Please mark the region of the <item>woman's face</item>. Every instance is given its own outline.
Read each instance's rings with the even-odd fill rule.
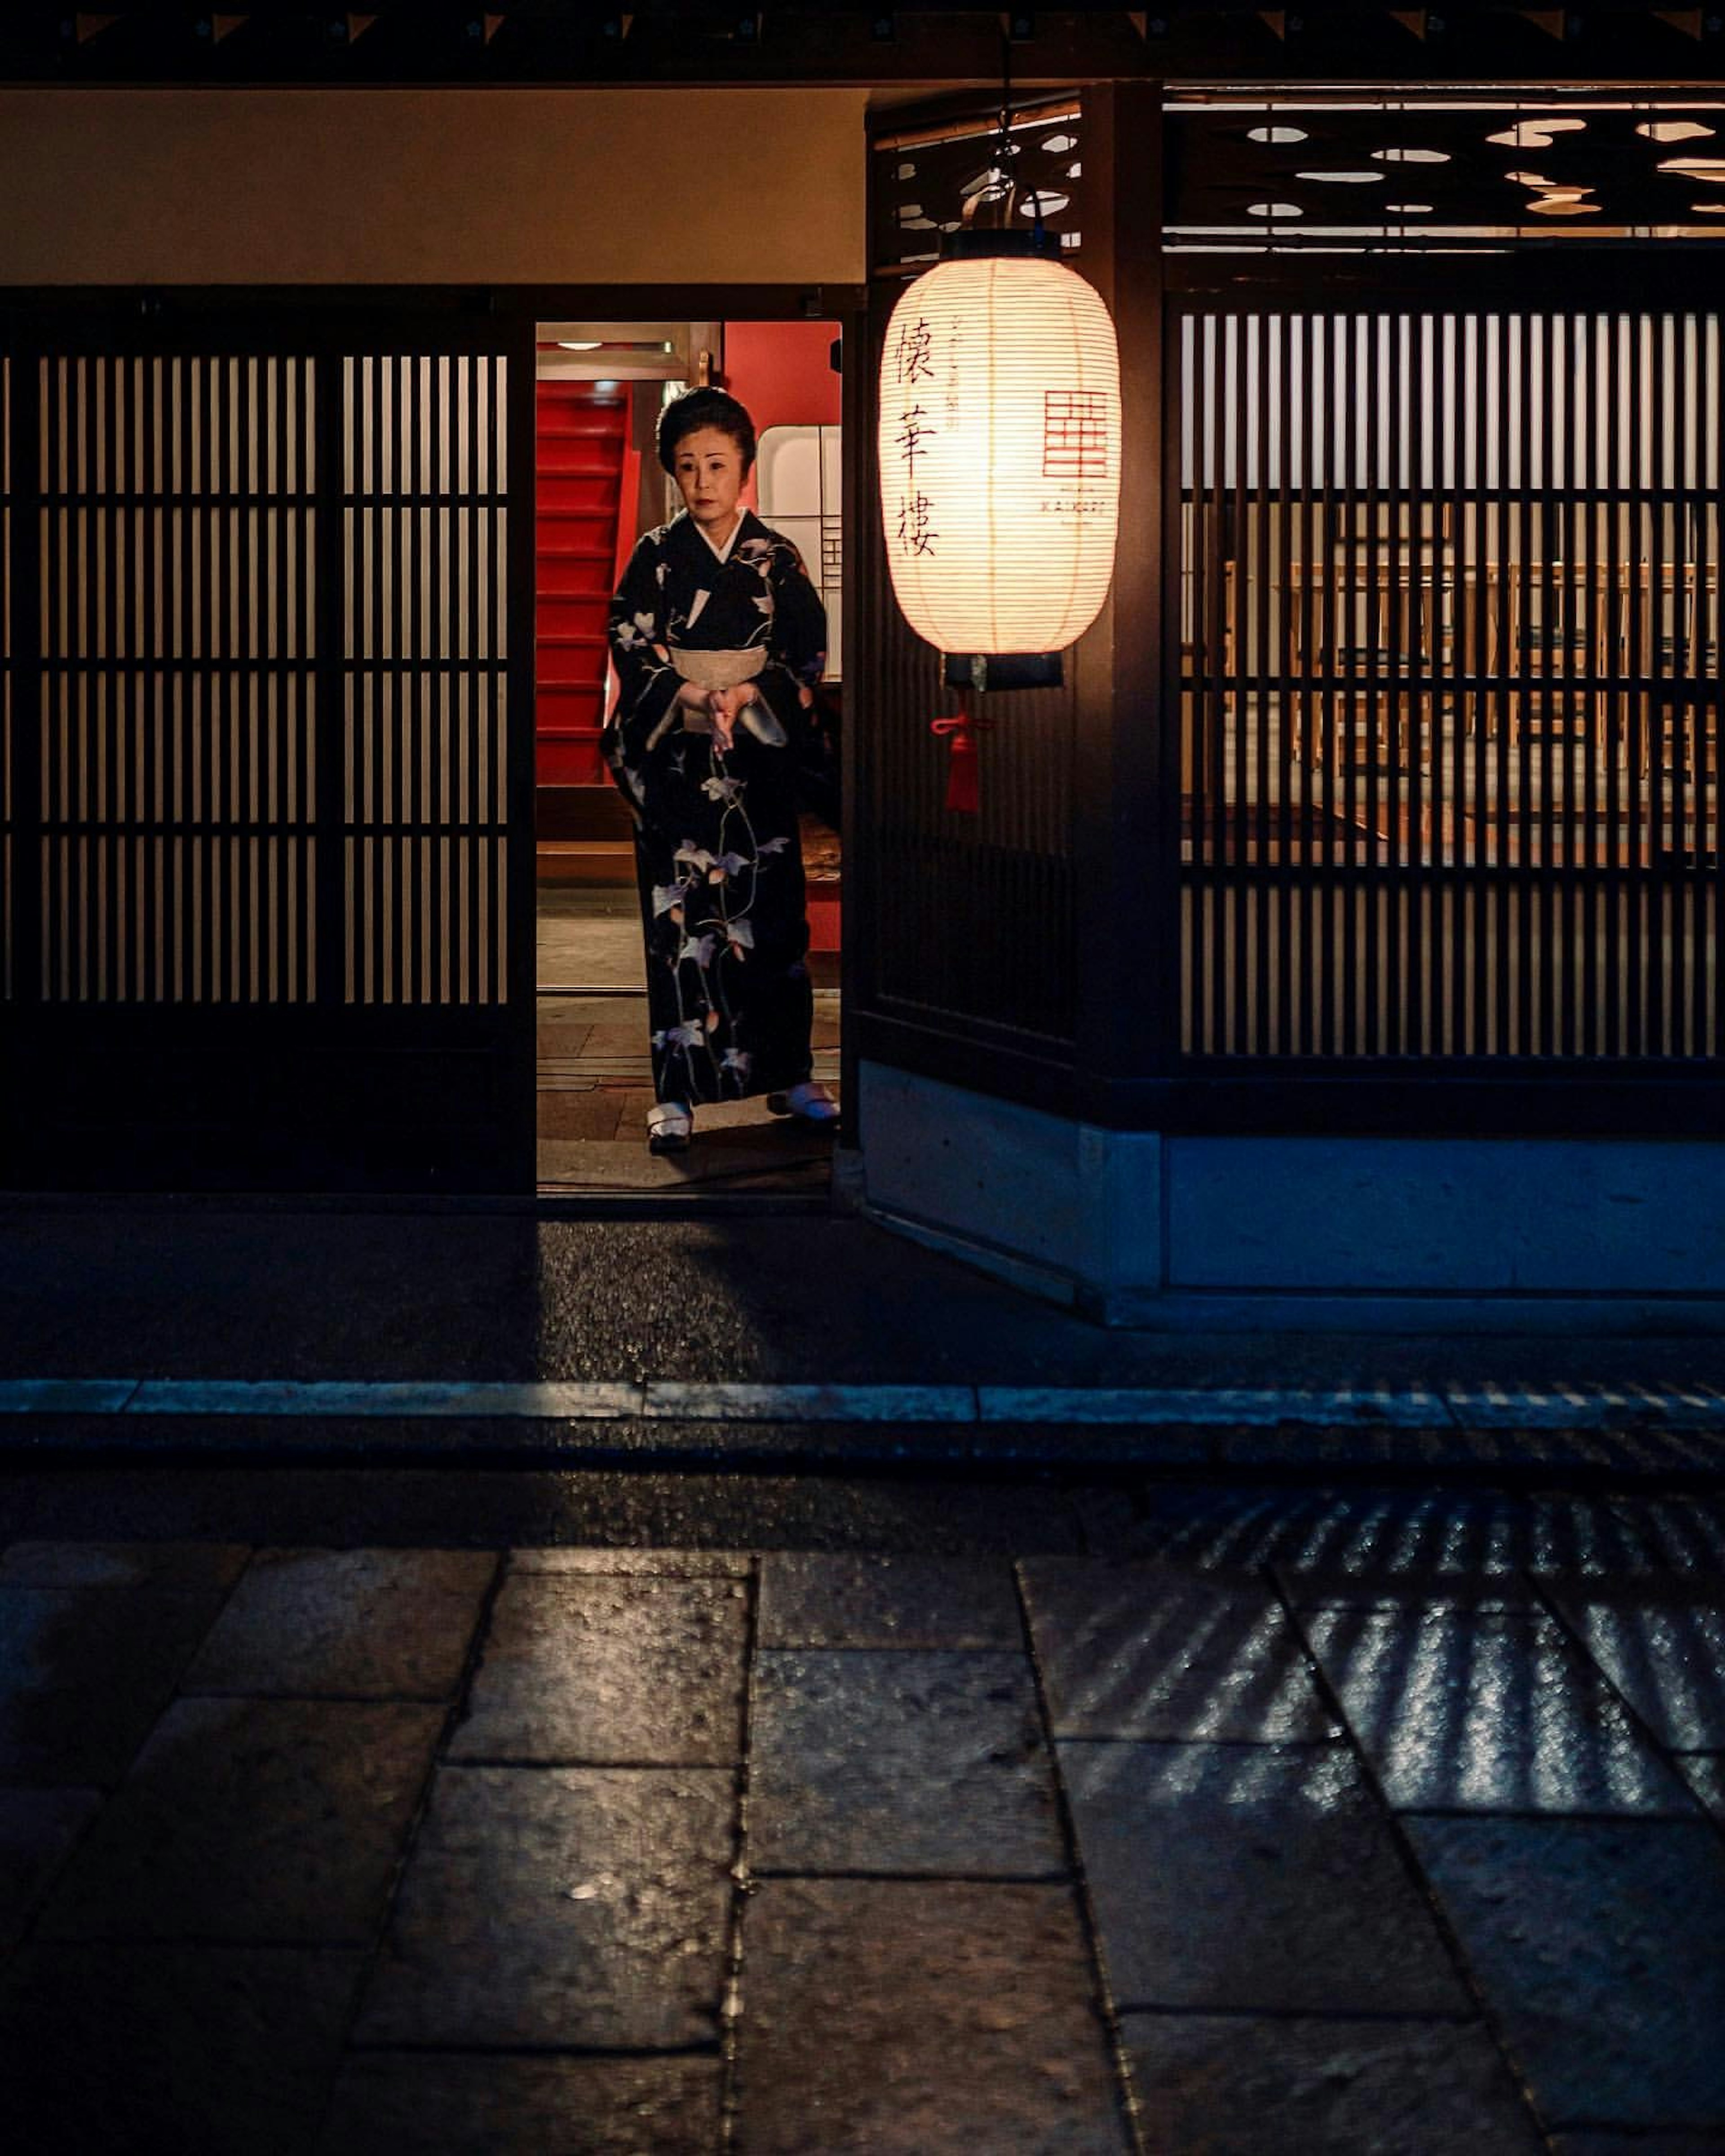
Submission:
[[[740,449],[730,435],[710,426],[688,434],[678,443],[674,453],[674,474],[691,518],[716,537],[722,537],[731,527],[745,475]]]

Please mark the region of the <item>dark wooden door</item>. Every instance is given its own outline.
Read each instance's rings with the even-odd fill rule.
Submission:
[[[981,698],[978,712],[985,731],[978,813],[948,806],[948,746],[931,727],[956,708],[942,683],[941,655],[912,632],[894,598],[879,506],[880,369],[889,319],[904,290],[936,260],[943,234],[958,228],[968,201],[1000,170],[994,103],[978,96],[893,108],[875,116],[867,154],[870,285],[845,423],[851,437],[854,547],[845,569],[855,632],[848,632],[846,872],[863,901],[849,918],[848,1032],[862,1059],[1047,1105],[1065,1104],[1072,1089],[1076,1034],[1073,822],[1077,663],[1069,656],[1064,685]],[[1081,261],[1075,182],[1062,177],[1081,161],[1082,100],[1074,94],[1029,102],[1016,112],[1011,143],[1025,204],[1034,184],[1069,260]]]
[[[531,611],[531,354],[494,321],[331,318],[285,303],[130,336],[90,316],[13,321],[5,364],[3,1002],[0,1006],[0,1181],[13,1188],[501,1192],[533,1188]]]

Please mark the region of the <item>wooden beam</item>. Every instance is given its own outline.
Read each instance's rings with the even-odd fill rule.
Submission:
[[[74,18],[16,0],[0,12],[0,82],[175,83],[208,79],[252,82],[598,86],[916,85],[995,87],[999,83],[1003,29],[999,9],[896,13],[891,42],[875,35],[875,10],[811,6],[658,12],[513,7],[490,11],[427,0],[355,13],[254,6],[243,40],[212,38],[208,13],[189,8]],[[1125,10],[1036,12],[1029,34],[1012,44],[1014,81],[1024,90],[1146,73],[1146,47]],[[75,19],[79,36],[67,39],[61,26]],[[234,72],[243,50],[244,77]]]
[[[197,83],[701,87],[780,85],[995,89],[1000,80],[1003,17],[999,8],[895,6],[890,39],[877,34],[881,10],[807,1],[757,8],[649,4],[621,11],[572,0],[525,0],[488,10],[448,0],[388,0],[352,19],[364,32],[332,38],[333,9],[253,0],[242,37],[212,34],[210,13],[193,3],[76,14],[39,0],[12,0],[0,9],[0,83]],[[1460,83],[1717,85],[1725,80],[1725,35],[1710,11],[1639,0],[1592,0],[1574,11],[1510,1],[1415,8],[1381,0],[1324,0],[1266,9],[1245,0],[1167,0],[1162,8],[1036,9],[1012,48],[1014,84],[1024,93],[1106,81],[1353,84],[1435,89]]]
[[[1082,270],[1110,306],[1121,346],[1123,452],[1119,534],[1111,591],[1096,622],[1067,656],[1076,689],[1073,779],[1074,948],[1080,1113],[1102,1121],[1108,1086],[1168,1069],[1177,1050],[1178,915],[1178,742],[1163,737],[1178,725],[1178,698],[1169,709],[1163,696],[1164,617],[1163,163],[1161,95],[1157,85],[1102,85],[1086,92],[1082,126]],[[1177,793],[1170,808],[1164,795],[1163,772],[1171,765]],[[1130,952],[1131,985],[1123,988],[1122,954]]]

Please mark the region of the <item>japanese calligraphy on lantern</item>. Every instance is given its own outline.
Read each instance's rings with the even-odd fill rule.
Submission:
[[[932,504],[916,480],[917,468],[937,432],[921,403],[911,404],[901,413],[896,444],[901,453],[902,491],[896,532],[900,544],[907,552],[922,556],[931,552],[938,535],[932,526]]]
[[[922,485],[920,475],[939,431],[918,393],[919,386],[932,383],[935,374],[933,327],[925,316],[907,318],[899,329],[892,369],[900,393],[894,444],[897,455],[897,512],[891,528],[900,548],[907,554],[923,557],[934,553],[938,538],[933,501]]]
[[[911,387],[932,377],[932,328],[925,316],[918,316],[914,321],[906,322],[901,331],[896,356],[897,380],[901,387]]]

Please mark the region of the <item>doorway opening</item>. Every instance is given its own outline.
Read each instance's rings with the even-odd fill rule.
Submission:
[[[740,398],[755,422],[758,454],[742,501],[797,545],[827,608],[829,659],[819,695],[835,723],[843,711],[844,636],[838,322],[712,321],[541,322],[536,332],[534,559],[537,1181],[544,1193],[593,1197],[824,1194],[829,1184],[833,1132],[771,1113],[762,1096],[699,1108],[688,1152],[656,1156],[647,1149],[647,1113],[654,1101],[644,950],[630,814],[601,758],[601,733],[616,687],[606,634],[609,603],[638,539],[679,511],[681,499],[655,459],[656,424],[665,403],[689,388],[711,384]],[[798,819],[808,889],[814,1078],[836,1094],[839,1081],[841,856],[835,803],[809,802]]]

